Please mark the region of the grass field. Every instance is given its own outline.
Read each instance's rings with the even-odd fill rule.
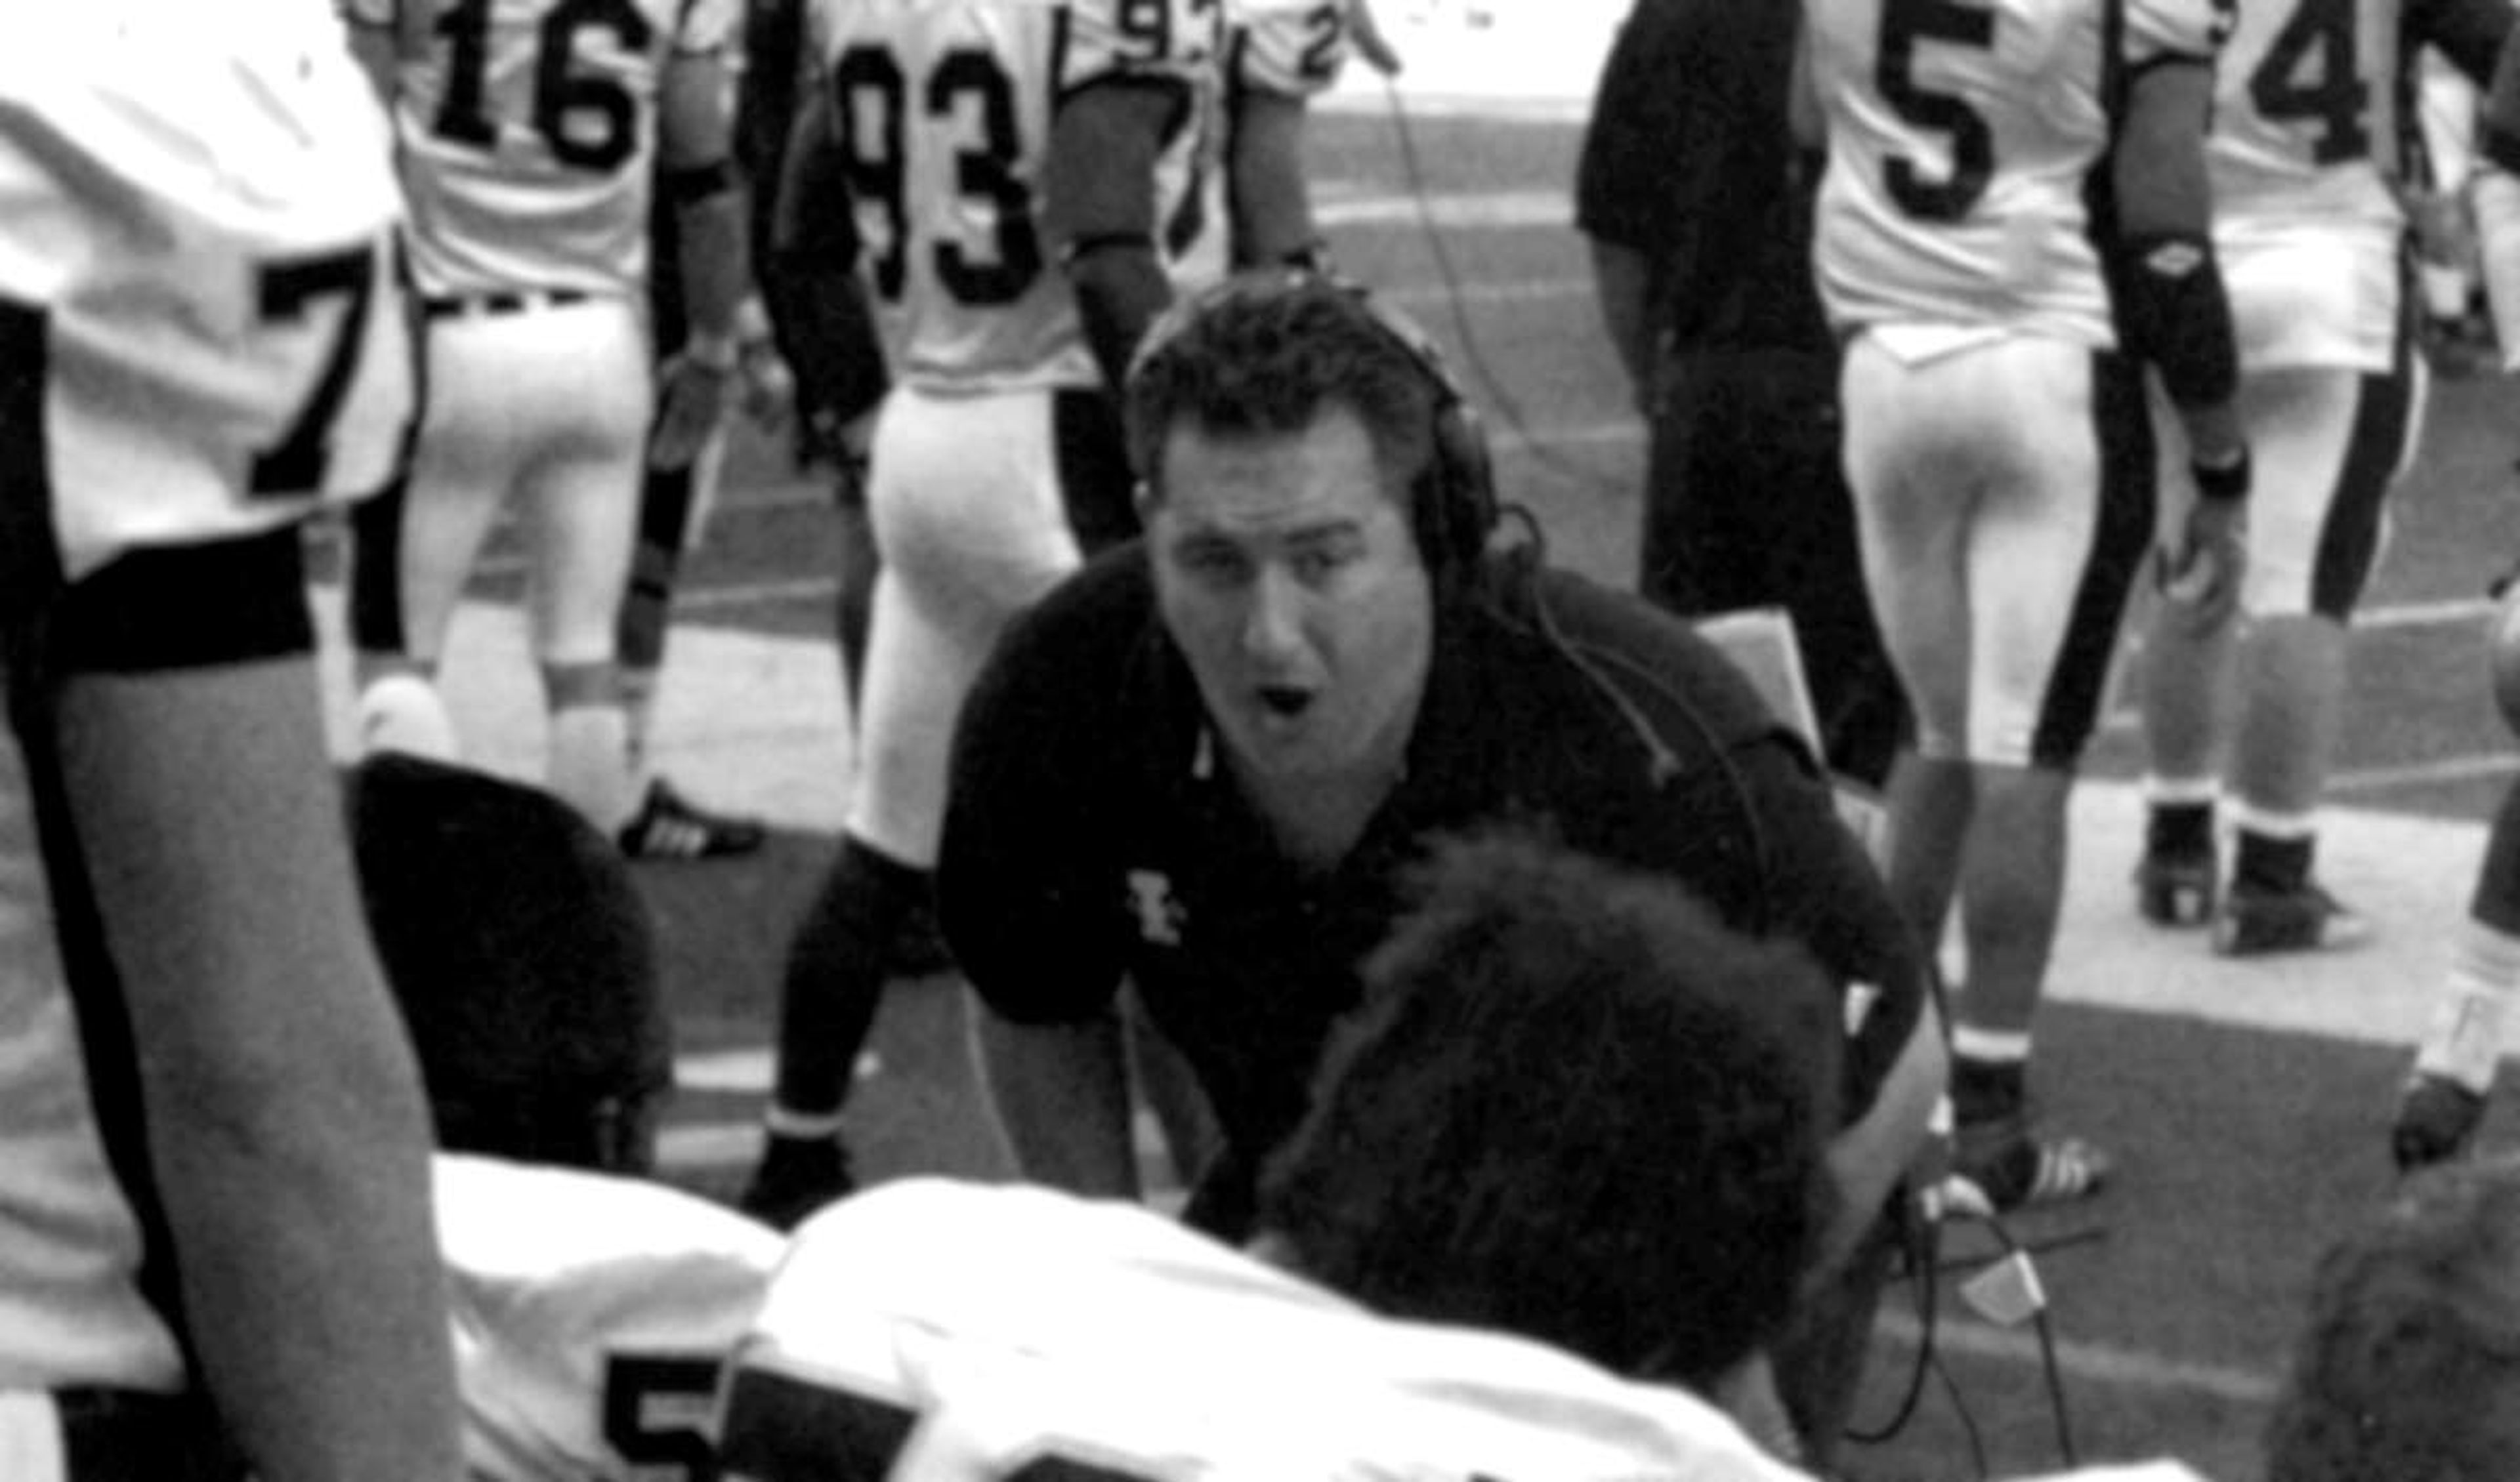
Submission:
[[[2355,648],[2356,695],[2324,854],[2336,885],[2378,918],[2378,943],[2318,962],[2234,966],[2208,959],[2199,940],[2147,936],[2129,910],[2135,740],[2120,716],[2097,746],[2078,813],[2072,902],[2042,1039],[2040,1091],[2057,1119],[2111,1145],[2127,1168],[2120,1187],[2088,1205],[2023,1222],[2050,1294],[2070,1429],[2085,1459],[2177,1454],[2223,1482],[2256,1476],[2255,1436],[2293,1334],[2311,1263],[2327,1235],[2386,1187],[2381,1128],[2408,1035],[2442,968],[2442,930],[2460,914],[2485,817],[2515,766],[2485,695],[2477,631],[2483,582],[2520,543],[2508,497],[2513,391],[2498,382],[2439,386],[2424,453],[2399,508],[2399,531]],[[756,441],[738,448],[724,509],[692,568],[659,741],[673,772],[703,797],[768,810],[784,828],[763,857],[738,864],[644,869],[666,948],[685,1066],[671,1147],[676,1178],[712,1192],[729,1190],[748,1157],[785,936],[827,856],[848,762],[838,686],[827,647],[830,529],[818,494]],[[1317,122],[1318,192],[1338,258],[1451,343],[1496,427],[1506,487],[1540,513],[1560,561],[1614,582],[1629,578],[1642,441],[1597,320],[1565,196],[1578,135],[1563,107],[1425,112],[1411,124],[1416,163],[1372,92]],[[1984,1325],[1946,1299],[1937,1339],[1950,1383],[1929,1382],[1916,1417],[1897,1438],[1854,1452],[1857,1476],[1901,1478],[2017,1474],[2056,1466],[2059,1441],[2032,1337]],[[943,979],[896,986],[851,1121],[864,1172],[1005,1175],[964,1069],[959,989]],[[502,766],[529,767],[534,743],[524,678],[463,673],[466,642],[486,656],[514,641],[504,577],[491,577],[450,678],[483,753]],[[1885,1324],[1867,1416],[1890,1415],[1916,1352],[1917,1319],[1905,1309]],[[1961,1231],[1952,1255],[1992,1255],[1980,1232]]]

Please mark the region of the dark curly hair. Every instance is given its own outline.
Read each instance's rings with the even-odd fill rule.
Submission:
[[[2315,1284],[2307,1329],[2268,1430],[2268,1478],[2272,1482],[2497,1482],[2511,1477],[2520,1453],[2520,1158],[2445,1164],[2410,1177],[2386,1205],[2323,1256]]]
[[[543,790],[458,766],[387,751],[364,759],[345,777],[347,808],[370,928],[419,1057],[440,1147],[630,1174],[650,1170],[653,1112],[671,1085],[671,1040],[649,910],[616,848],[566,805]]]
[[[1420,488],[1434,462],[1433,424],[1440,388],[1407,343],[1382,324],[1357,288],[1315,274],[1276,269],[1243,273],[1180,303],[1149,331],[1127,377],[1123,405],[1129,456],[1153,500],[1162,501],[1162,444],[1178,424],[1223,437],[1302,432],[1327,407],[1343,406],[1359,417],[1372,440],[1385,490],[1408,491],[1406,509],[1422,557],[1433,562],[1437,548],[1430,543],[1431,491]]]
[[[1494,833],[1437,844],[1417,879],[1418,902],[1365,966],[1366,999],[1327,1052],[1311,1114],[1263,1174],[1261,1226],[1284,1239],[1306,1273],[1390,1316],[1513,1330],[1575,1352],[1618,1372],[1708,1388],[1779,1328],[1830,1206],[1820,1157],[1833,1118],[1841,1036],[1832,987],[1801,947],[1738,936],[1668,878],[1625,872],[1527,837]]]

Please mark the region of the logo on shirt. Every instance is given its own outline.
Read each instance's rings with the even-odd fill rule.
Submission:
[[[1172,947],[1182,946],[1181,932],[1187,921],[1187,913],[1175,897],[1170,879],[1158,871],[1132,870],[1127,873],[1131,908],[1137,917],[1142,939],[1150,944]]]

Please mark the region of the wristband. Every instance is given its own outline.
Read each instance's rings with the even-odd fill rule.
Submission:
[[[2245,500],[2250,492],[2252,468],[2249,452],[2244,447],[2233,460],[2219,467],[2191,460],[2190,471],[2199,498],[2210,503],[2232,504]]]

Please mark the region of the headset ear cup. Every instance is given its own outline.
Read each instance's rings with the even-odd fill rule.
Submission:
[[[1447,503],[1445,525],[1454,547],[1451,554],[1466,566],[1480,560],[1500,518],[1493,475],[1492,456],[1484,429],[1474,409],[1455,394],[1438,413],[1434,428],[1435,462],[1442,474],[1443,496]]]

